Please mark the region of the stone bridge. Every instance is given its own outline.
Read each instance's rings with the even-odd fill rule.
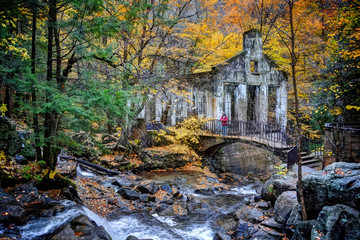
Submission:
[[[221,135],[222,129],[221,122],[218,120],[210,120],[205,124],[203,133],[199,134],[200,140],[198,149],[202,154],[207,155],[215,154],[217,152],[223,147],[236,142],[240,142],[264,148],[272,152],[276,155],[287,160],[288,167],[297,162],[298,145],[295,139],[294,132],[281,125],[272,123],[247,122],[241,121],[229,121],[228,123],[226,136]],[[309,159],[309,163],[313,163],[313,160],[310,160],[310,153],[312,154],[311,158],[321,156],[322,152],[321,148],[322,144],[304,136],[301,136],[301,150],[303,155],[303,159]]]
[[[283,158],[287,158],[287,152],[294,146],[290,145],[285,145],[281,143],[268,140],[260,138],[256,136],[224,136],[216,134],[210,134],[208,135],[200,134],[199,145],[198,151],[205,155],[210,155],[215,154],[223,147],[230,144],[238,142],[244,143],[264,148],[274,153],[274,154]]]
[[[201,132],[195,133],[200,137],[198,146],[197,147],[199,152],[204,155],[210,155],[215,154],[223,147],[230,144],[238,142],[244,143],[267,149],[283,159],[287,159],[288,166],[290,166],[297,162],[298,145],[295,140],[294,132],[281,125],[272,123],[247,122],[241,121],[228,121],[227,132],[226,136],[222,136],[222,126],[220,120],[208,120]],[[307,154],[314,153],[318,155],[318,158],[322,153],[322,144],[303,136],[301,138],[301,146],[302,152]],[[159,123],[157,124],[147,124],[146,129],[149,130],[157,130],[165,128],[167,127]]]

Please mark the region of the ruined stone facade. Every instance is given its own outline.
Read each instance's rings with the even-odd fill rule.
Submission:
[[[243,40],[243,51],[222,63],[217,65],[210,71],[191,75],[188,80],[189,86],[184,90],[188,93],[186,97],[175,94],[170,95],[171,105],[167,112],[167,125],[175,125],[180,120],[194,114],[208,118],[219,119],[223,112],[227,114],[230,120],[265,122],[272,121],[286,126],[287,122],[287,78],[286,73],[276,70],[277,65],[263,53],[261,35],[259,31],[255,30],[250,30],[244,33]],[[164,104],[164,98],[157,95],[150,99],[140,117],[144,117],[146,122],[153,120],[159,121],[166,108],[166,104]]]

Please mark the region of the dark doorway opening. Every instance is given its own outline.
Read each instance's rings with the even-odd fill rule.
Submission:
[[[250,84],[247,88],[247,98],[248,102],[247,111],[247,121],[256,121],[256,108],[255,110],[256,102],[256,96],[257,86],[250,86]]]

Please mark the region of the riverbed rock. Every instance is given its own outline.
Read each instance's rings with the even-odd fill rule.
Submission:
[[[224,229],[225,231],[226,232],[230,232],[228,231],[234,232],[237,226],[238,221],[239,219],[236,213],[229,213],[222,216],[216,220],[217,225],[218,225]]]
[[[55,215],[56,214],[65,210],[65,206],[61,204],[59,204],[52,207],[49,209],[42,211],[40,215],[42,216],[40,217],[50,217]]]
[[[216,233],[214,237],[213,236],[213,240],[231,240],[231,236],[228,235],[224,233],[218,233],[220,232]]]
[[[134,184],[132,180],[126,177],[122,177],[115,179],[112,183],[112,185],[120,187],[120,188],[125,187],[133,187],[134,185]]]
[[[266,210],[270,208],[269,203],[267,201],[261,200],[257,202],[250,202],[248,205],[259,208],[259,209]]]
[[[172,204],[174,215],[177,216],[187,216],[189,212],[187,208],[187,207],[186,203],[178,201],[176,202],[174,202],[173,206]]]
[[[251,232],[254,226],[250,223],[242,220],[240,220],[235,231],[235,239],[249,239],[251,236]]]
[[[135,200],[139,199],[140,194],[136,191],[131,189],[126,188],[122,188],[117,191],[124,199],[131,200]]]
[[[105,230],[102,226],[97,226],[97,224],[86,216],[85,215],[81,215],[63,226],[55,231],[49,239],[64,240],[86,239],[87,240],[111,240],[110,236]]]
[[[22,206],[15,204],[8,204],[10,205],[4,204],[0,204],[0,223],[6,223],[10,221],[15,221],[23,216],[25,212],[25,210]]]
[[[162,184],[161,186],[161,190],[162,190],[166,192],[171,195],[175,194],[173,193],[173,189],[167,184]]]
[[[285,225],[293,209],[298,202],[297,199],[296,191],[286,191],[281,194],[277,199],[275,203],[274,209],[274,213],[275,219],[278,222]]]
[[[149,194],[140,194],[139,196],[139,200],[144,203],[146,203],[150,201],[150,197]]]
[[[296,185],[297,181],[296,178],[287,175],[275,174],[270,179],[266,181],[261,190],[261,198],[266,201],[270,201],[274,204],[276,200],[283,192],[288,191],[292,191],[296,190]]]
[[[57,231],[50,239],[55,240],[76,240],[77,238],[70,224],[69,223],[65,225],[60,229],[58,230]]]
[[[151,181],[151,182],[141,184],[136,187],[136,189],[142,193],[144,193],[155,194],[159,189],[159,188],[155,183]]]
[[[284,225],[276,221],[274,217],[272,217],[268,219],[262,222],[261,221],[261,225],[266,227],[269,228],[273,229],[277,231],[282,231],[284,229]]]
[[[207,195],[212,195],[214,194],[214,190],[211,188],[199,188],[201,189],[196,189],[195,192],[196,194]]]
[[[17,187],[10,193],[16,196],[17,200],[21,202],[22,204],[27,205],[38,205],[42,203],[43,199],[39,198],[39,193],[37,188],[35,187],[33,182],[29,182],[29,183],[22,184]]]
[[[74,187],[70,185],[71,186],[66,187],[61,190],[61,196],[62,194],[65,198],[75,202],[79,204],[81,204],[83,203],[79,196],[77,191]]]
[[[311,173],[304,177],[303,181],[304,197],[308,218],[313,219],[317,218],[318,214],[323,208],[325,206],[329,206],[341,203],[343,203],[360,211],[360,163],[353,163],[337,162],[339,163],[334,163],[326,167],[322,171]]]
[[[347,240],[360,239],[360,212],[357,210],[345,205],[341,204],[336,204],[338,205],[324,207],[320,213],[314,226],[311,232],[311,239],[316,239],[317,237],[321,237],[318,239],[329,240]]]
[[[133,235],[131,235],[127,237],[126,240],[153,240],[151,239],[140,239]]]
[[[140,240],[140,239],[132,235],[131,235],[127,237],[126,240]]]
[[[61,175],[66,176],[71,179],[75,177],[76,177],[77,173],[77,162],[73,160],[59,160],[56,167],[56,171],[60,173]]]
[[[258,209],[250,206],[247,206],[237,211],[236,213],[239,219],[241,219],[254,224],[262,222],[264,219],[264,213]]]

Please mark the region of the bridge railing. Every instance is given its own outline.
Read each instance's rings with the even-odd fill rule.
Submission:
[[[273,123],[266,123],[247,121],[240,121],[235,120],[227,122],[227,136],[234,137],[239,136],[237,137],[244,136],[259,139],[265,141],[270,141],[279,145],[283,148],[294,148],[297,144],[295,131],[294,131],[279,124]],[[306,152],[315,154],[318,157],[322,155],[322,142],[317,141],[304,136],[302,136],[301,143],[301,149]],[[206,130],[212,134],[222,135],[222,122],[219,120],[210,120],[204,125],[204,130]]]
[[[286,133],[286,128],[278,124],[255,122],[235,121],[227,121],[227,136],[233,137],[240,136],[255,137],[261,140],[265,140],[280,144],[287,147],[291,146],[295,146],[295,142],[293,138]],[[222,122],[219,120],[209,120],[205,125],[204,130],[206,130],[212,134],[222,135]]]

